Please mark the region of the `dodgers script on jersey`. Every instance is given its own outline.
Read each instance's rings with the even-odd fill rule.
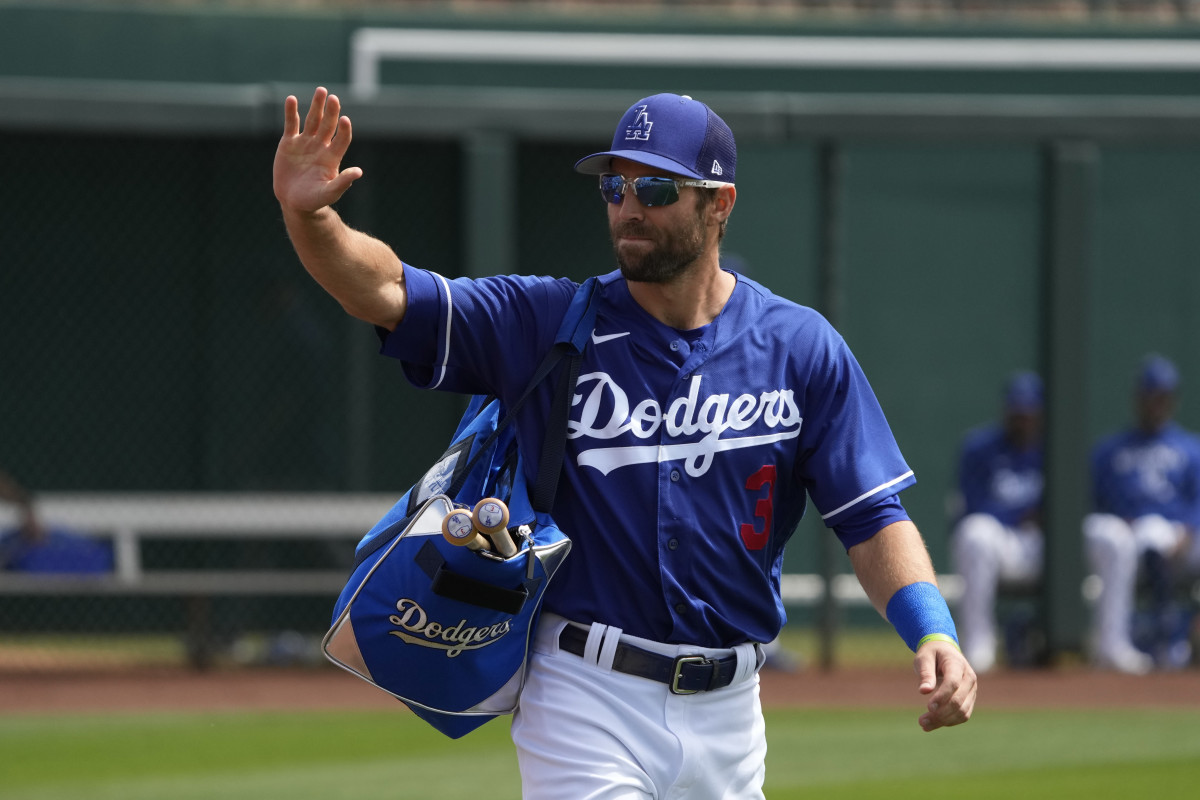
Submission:
[[[808,496],[828,527],[840,527],[891,502],[894,518],[907,518],[893,495],[915,482],[865,376],[840,335],[815,311],[780,298],[742,275],[720,316],[702,329],[682,332],[661,324],[634,301],[618,271],[602,278],[595,330],[585,351],[570,415],[564,472],[552,514],[574,544],[545,600],[545,609],[580,622],[603,622],[645,639],[720,647],[775,638],[784,619],[778,586],[784,545],[803,514]],[[551,345],[576,285],[569,280],[510,276],[453,280],[405,265],[408,308],[403,322],[383,340],[383,353],[401,360],[408,379],[418,387],[495,396],[511,405]],[[532,475],[556,378],[550,376],[517,416],[518,437]],[[434,343],[428,335],[405,336],[406,330],[439,332]]]

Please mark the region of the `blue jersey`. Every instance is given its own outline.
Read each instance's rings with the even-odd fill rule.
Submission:
[[[775,638],[784,619],[779,587],[783,548],[804,511],[806,492],[827,524],[838,529],[848,547],[889,522],[908,518],[893,495],[916,481],[900,453],[875,396],[844,341],[818,313],[778,297],[742,276],[718,318],[699,330],[682,332],[661,324],[637,304],[616,271],[603,278],[595,328],[584,354],[570,417],[566,455],[553,515],[574,545],[545,597],[545,608],[579,622],[603,622],[645,639],[720,647]],[[576,286],[572,281],[511,276],[453,281],[406,265],[409,305],[403,322],[384,342],[384,353],[402,360],[408,379],[417,386],[469,393],[492,393],[510,405],[525,386],[553,339]],[[556,376],[550,375],[516,419],[518,440],[527,456],[538,454]],[[864,534],[853,523],[881,508]],[[537,470],[535,456],[525,463],[531,476]]]
[[[1200,439],[1172,422],[1155,435],[1133,430],[1115,434],[1101,441],[1093,451],[1092,466],[1094,500],[1096,510],[1129,519],[1154,514],[1195,527],[1200,525]]]
[[[1043,448],[1040,444],[1025,450],[1015,448],[1008,440],[1001,425],[982,426],[968,433],[962,444],[959,466],[959,486],[962,496],[964,514],[983,513],[994,517],[1004,526],[1015,527],[1033,516],[1040,509],[1044,483],[1043,465],[1044,457]]]

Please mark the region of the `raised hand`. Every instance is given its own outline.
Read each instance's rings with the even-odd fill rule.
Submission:
[[[283,135],[278,145],[273,168],[273,184],[276,197],[285,211],[313,213],[338,201],[353,182],[363,175],[361,168],[353,167],[342,170],[340,166],[352,138],[350,118],[340,115],[340,100],[322,87],[317,87],[301,130],[297,97],[290,96],[285,99]]]

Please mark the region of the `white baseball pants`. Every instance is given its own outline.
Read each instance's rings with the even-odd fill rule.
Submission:
[[[1040,579],[1044,561],[1044,543],[1042,532],[1034,526],[1015,528],[1005,526],[989,514],[976,513],[965,516],[956,526],[951,539],[951,554],[956,570],[963,580],[963,595],[956,607],[956,626],[964,654],[976,672],[986,672],[994,665],[997,647],[995,609],[998,586],[1003,582],[1025,582]]]
[[[722,651],[662,644],[633,637],[622,637],[619,629],[592,624],[584,658],[558,649],[558,638],[567,620],[552,614],[543,614],[533,646],[528,676],[512,726],[525,800],[762,800],[766,749],[765,726],[759,698],[758,654],[752,644]],[[739,656],[734,682],[721,690],[674,696],[666,684],[612,670],[612,658],[618,639],[664,655]]]
[[[1093,614],[1093,652],[1102,660],[1119,662],[1123,656],[1135,650],[1131,637],[1131,626],[1134,607],[1140,556],[1151,549],[1166,555],[1179,546],[1185,534],[1181,526],[1158,515],[1148,515],[1129,522],[1112,514],[1093,513],[1084,518],[1083,529],[1088,556],[1094,571],[1101,578],[1102,586]]]

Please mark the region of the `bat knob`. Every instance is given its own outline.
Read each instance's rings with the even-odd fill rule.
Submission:
[[[452,544],[474,546],[476,550],[481,543],[475,527],[472,513],[466,509],[454,509],[443,518],[442,525],[442,532],[445,539]]]
[[[504,502],[496,498],[482,498],[475,506],[472,514],[476,530],[487,535],[491,535],[506,529],[510,518],[509,509]]]

